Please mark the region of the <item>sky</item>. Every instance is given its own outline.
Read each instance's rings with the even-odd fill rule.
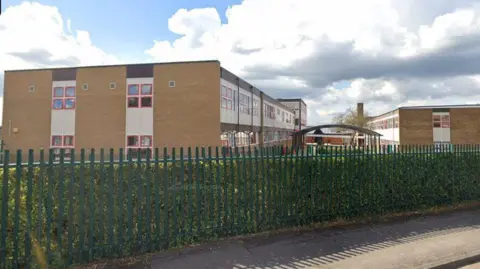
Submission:
[[[480,0],[335,0],[169,0],[117,1],[109,0],[95,1],[51,0],[39,1],[3,0],[0,20],[0,104],[3,104],[3,70],[129,63],[205,60],[217,59],[225,67],[275,98],[303,98],[308,106],[308,125],[329,123],[334,116],[359,102],[365,103],[365,110],[372,115],[383,113],[400,106],[466,104],[480,103]]]

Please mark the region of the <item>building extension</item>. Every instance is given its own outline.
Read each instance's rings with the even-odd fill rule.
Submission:
[[[294,112],[286,106],[220,66],[218,61],[187,62],[121,65],[28,70],[6,71],[5,76],[3,123],[3,139],[6,149],[12,150],[23,149],[45,149],[54,148],[56,153],[63,149],[68,153],[70,149],[93,148],[115,149],[124,148],[143,152],[149,149],[165,147],[212,146],[230,146],[263,145],[285,142],[294,129]]]
[[[298,99],[277,99],[278,101],[284,105],[292,110],[293,110],[295,119],[294,122],[295,126],[295,130],[297,131],[301,130],[306,127],[307,121],[307,106],[305,102],[301,99],[297,98]]]
[[[392,111],[370,118],[367,125],[369,129],[382,134],[380,143],[383,145],[428,145],[445,146],[451,144],[480,144],[480,105],[446,105],[444,106],[418,106],[400,107]]]

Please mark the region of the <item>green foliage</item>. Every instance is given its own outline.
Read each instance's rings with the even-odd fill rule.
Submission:
[[[317,156],[294,154],[281,155],[281,148],[270,148],[231,157],[218,156],[207,151],[207,156],[180,160],[167,160],[135,161],[119,163],[90,163],[36,164],[15,166],[0,171],[0,264],[9,268],[28,264],[35,269],[39,263],[36,245],[52,267],[63,267],[107,257],[121,257],[187,245],[221,237],[245,234],[332,220],[384,214],[480,199],[480,148],[475,146],[474,150],[457,150],[453,152],[436,153],[405,148],[392,154],[375,154],[370,151],[319,149]]]

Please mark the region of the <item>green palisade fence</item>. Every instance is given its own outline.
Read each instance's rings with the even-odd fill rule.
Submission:
[[[386,151],[375,148],[323,147],[300,149],[274,147],[241,149],[223,148],[154,149],[150,157],[126,156],[124,150],[83,150],[73,153],[68,161],[62,152],[58,161],[51,152],[4,152],[0,181],[0,268],[55,268],[85,263],[103,258],[122,257],[187,245],[217,238],[252,233],[325,221],[379,215],[476,200],[480,200],[480,145],[457,145],[442,151],[430,146],[408,146],[394,147]],[[163,159],[159,156],[177,156]]]

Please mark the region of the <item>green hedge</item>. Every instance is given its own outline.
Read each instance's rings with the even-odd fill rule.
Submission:
[[[203,160],[128,162],[121,164],[93,163],[27,165],[0,171],[0,265],[6,264],[7,269],[16,264],[23,266],[28,263],[33,268],[38,267],[37,251],[48,253],[46,261],[54,267],[61,267],[109,257],[119,257],[180,246],[226,236],[239,235],[332,220],[385,214],[480,199],[480,152],[425,154],[352,154],[345,152],[337,157],[309,156],[252,153],[250,157],[214,157]]]

